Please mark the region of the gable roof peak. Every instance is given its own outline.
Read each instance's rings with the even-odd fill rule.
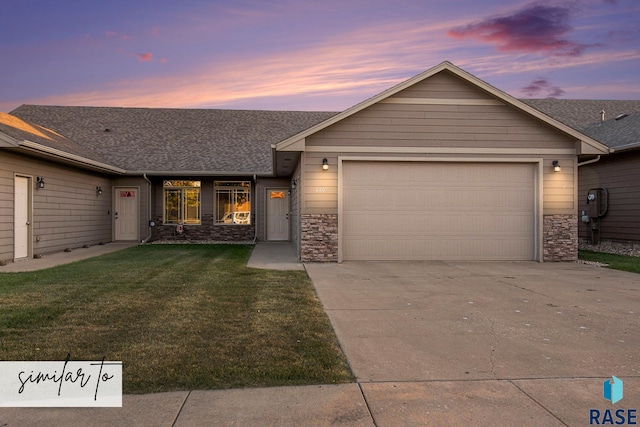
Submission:
[[[501,101],[531,115],[564,133],[573,137],[593,147],[598,151],[607,152],[607,147],[590,137],[523,102],[484,81],[450,62],[446,60],[439,64],[384,91],[350,108],[277,144],[276,150],[283,150],[298,143],[303,139],[360,111],[420,82],[445,70],[450,72]]]

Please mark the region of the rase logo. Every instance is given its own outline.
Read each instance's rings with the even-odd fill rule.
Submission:
[[[603,411],[596,409],[590,409],[589,425],[637,425],[637,420],[636,409],[618,409],[614,411],[607,409]],[[623,399],[624,389],[624,382],[615,376],[610,377],[612,378],[603,382],[603,398],[614,404]]]
[[[612,378],[604,381],[603,386],[603,395],[604,399],[609,400],[613,405],[619,401],[623,398],[623,390],[624,386],[623,381],[613,375]]]

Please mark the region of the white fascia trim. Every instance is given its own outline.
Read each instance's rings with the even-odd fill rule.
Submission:
[[[117,174],[125,174],[126,170],[119,168],[100,162],[89,159],[60,150],[26,140],[20,142],[20,147],[29,150],[49,155],[57,158],[62,159],[85,166]]]
[[[489,157],[485,158],[469,157],[385,157],[363,156],[338,156],[338,162],[347,161],[370,161],[393,162],[455,162],[478,163],[521,163],[542,164],[544,159],[537,157],[528,158],[516,157]]]
[[[1,132],[0,133],[0,147],[9,148],[15,148],[19,147],[20,141],[12,137]]]
[[[610,150],[611,153],[622,151],[631,150],[640,147],[640,142],[634,142],[636,143],[631,143],[612,148]]]
[[[307,152],[329,153],[333,152],[340,153],[380,153],[391,154],[395,153],[402,154],[485,154],[508,155],[576,155],[575,149],[545,149],[495,148],[451,147],[378,147],[346,146],[311,146],[306,148]]]
[[[174,177],[179,176],[226,176],[251,177],[255,176],[262,177],[271,177],[276,176],[270,172],[250,172],[212,171],[190,170],[171,171],[153,170],[143,170],[141,171],[127,171],[126,175],[141,175],[145,174],[149,176],[170,176]]]

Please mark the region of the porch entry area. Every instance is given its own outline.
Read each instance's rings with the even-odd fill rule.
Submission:
[[[290,228],[289,199],[288,188],[266,188],[266,241],[288,241],[290,236],[289,233]]]

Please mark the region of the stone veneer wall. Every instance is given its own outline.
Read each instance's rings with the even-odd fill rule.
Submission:
[[[338,258],[338,216],[334,214],[303,214],[301,217],[301,260],[304,262],[337,262]]]
[[[543,234],[543,253],[544,261],[576,261],[578,256],[578,219],[577,215],[544,215]]]
[[[183,233],[176,235],[176,225],[161,225],[160,220],[152,230],[152,240],[183,241],[198,241],[245,242],[253,241],[255,234],[255,225],[240,225],[236,224],[214,225],[213,220],[213,215],[207,214],[201,218],[201,225],[183,225]]]

